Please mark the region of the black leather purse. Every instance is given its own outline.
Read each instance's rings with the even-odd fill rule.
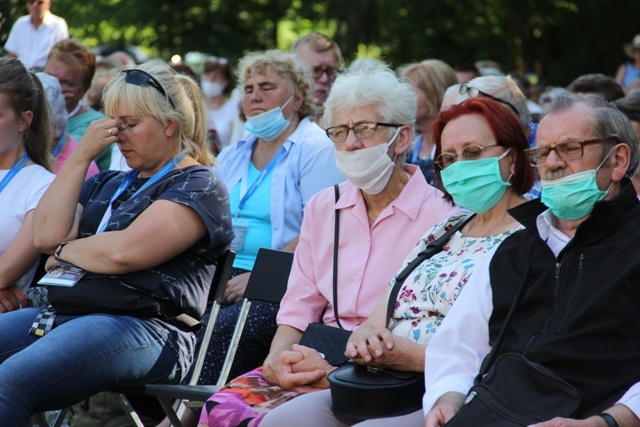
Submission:
[[[420,372],[411,372],[382,368],[376,368],[364,366],[351,362],[331,372],[328,376],[330,386],[332,402],[332,411],[337,417],[356,422],[368,419],[392,417],[408,414],[419,410],[422,406],[422,397],[425,391],[424,384],[424,374]],[[387,326],[391,321],[396,299],[402,285],[412,271],[423,262],[441,251],[453,234],[464,226],[474,215],[470,215],[460,221],[446,232],[441,238],[429,245],[399,273],[390,294],[386,312]]]

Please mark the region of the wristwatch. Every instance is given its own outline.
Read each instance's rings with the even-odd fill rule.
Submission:
[[[601,417],[606,423],[608,427],[619,427],[619,426],[614,417],[611,415],[607,413],[599,413],[601,414],[597,414],[597,416]]]
[[[61,253],[62,248],[69,242],[67,241],[60,243],[57,247],[54,253],[54,258],[59,261],[62,262],[68,262],[61,258],[60,252]]]

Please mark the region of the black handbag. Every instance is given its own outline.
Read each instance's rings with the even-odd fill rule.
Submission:
[[[363,366],[356,363],[349,363],[331,372],[328,376],[330,386],[332,402],[332,411],[337,417],[356,422],[370,419],[399,416],[414,412],[422,408],[422,397],[425,391],[423,373],[402,371],[384,368],[378,368]],[[402,285],[406,279],[417,266],[441,251],[453,234],[464,226],[474,215],[470,215],[459,222],[448,230],[441,238],[429,245],[397,275],[395,283],[388,300],[386,317],[388,326],[391,321],[396,299]]]
[[[530,264],[519,287],[504,324],[491,351],[484,359],[479,373],[476,377],[474,386],[469,391],[463,405],[457,414],[444,425],[447,427],[524,427],[558,417],[572,418],[580,405],[580,397],[576,389],[548,368],[528,360],[523,355],[515,353],[504,353],[498,357],[508,329],[524,291],[525,282],[531,268]]]
[[[337,307],[338,302],[337,285],[337,269],[338,247],[339,225],[339,213],[336,208],[335,213],[334,242],[333,259],[333,303],[334,315],[339,328],[337,328],[320,323],[309,323],[300,341],[300,344],[315,349],[322,354],[325,360],[333,366],[339,366],[347,362],[349,358],[345,355],[346,345],[351,331],[343,329],[340,323]],[[339,198],[339,189],[338,185],[334,185],[335,197],[336,203]]]

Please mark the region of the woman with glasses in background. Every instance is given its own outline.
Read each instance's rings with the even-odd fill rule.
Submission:
[[[164,64],[149,64],[119,74],[106,86],[104,102],[108,117],[92,122],[83,138],[67,160],[37,207],[33,224],[36,248],[53,255],[46,262],[46,270],[65,271],[71,287],[48,286],[51,306],[46,309],[27,308],[3,315],[0,330],[0,417],[5,425],[26,426],[33,413],[70,406],[98,392],[121,386],[139,386],[152,382],[178,383],[187,371],[193,359],[195,337],[190,328],[203,314],[216,260],[228,247],[232,237],[228,199],[225,187],[211,171],[212,159],[206,150],[204,113],[198,84],[189,77],[175,74]],[[132,172],[103,171],[84,182],[87,169],[96,156],[114,142],[118,144]],[[141,300],[144,304],[122,302],[121,298]]]
[[[352,333],[347,344],[345,354],[356,363],[368,366],[424,373],[425,349],[476,268],[485,259],[490,258],[501,242],[520,227],[507,210],[524,202],[523,195],[532,186],[534,175],[523,150],[528,147],[526,138],[514,115],[501,104],[487,98],[480,97],[465,101],[441,113],[432,125],[436,146],[436,173],[445,186],[445,198],[476,214],[445,244],[443,251],[423,262],[408,276],[398,293],[390,325],[387,325],[386,313],[392,282],[381,295],[370,317]],[[333,416],[330,390],[301,396],[271,411],[263,420],[262,427],[279,427],[294,426],[303,415],[307,427],[347,426],[355,424]],[[402,263],[395,265],[399,272],[423,250],[461,220],[468,217],[468,214],[454,216],[428,230]],[[422,407],[418,411],[402,416],[363,421],[357,426],[423,426],[424,420]]]

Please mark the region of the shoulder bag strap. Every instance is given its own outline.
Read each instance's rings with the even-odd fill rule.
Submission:
[[[526,281],[529,275],[535,254],[535,250],[520,283],[518,289],[502,327],[490,352],[484,359],[481,365],[479,372],[474,381],[477,385],[486,374],[497,358],[497,357],[501,350],[507,333],[515,314],[517,307],[521,301],[525,288]]]
[[[459,230],[470,220],[476,215],[473,214],[461,220],[453,226],[442,236],[434,242],[430,244],[411,261],[396,277],[395,283],[390,293],[387,308],[386,318],[387,326],[389,328],[397,296],[402,285],[411,272],[420,264],[443,250],[444,245],[448,242],[453,234]]]
[[[338,326],[340,329],[344,329],[341,324],[339,319],[338,312],[338,296],[337,287],[338,265],[338,254],[339,232],[339,222],[340,212],[336,207],[334,210],[335,219],[334,236],[333,266],[333,302],[334,316]],[[336,205],[340,196],[339,191],[339,187],[336,183],[334,186],[335,196]]]

